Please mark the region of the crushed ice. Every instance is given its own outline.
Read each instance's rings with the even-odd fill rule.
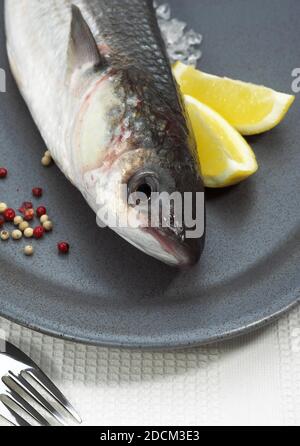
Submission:
[[[172,18],[170,5],[167,3],[159,4],[155,0],[154,4],[155,6],[159,24],[166,43],[169,56],[172,63],[180,61],[186,64],[193,65],[195,66],[200,59],[202,55],[200,48],[203,39],[201,34],[198,33],[191,29],[188,31],[186,23],[175,18]]]

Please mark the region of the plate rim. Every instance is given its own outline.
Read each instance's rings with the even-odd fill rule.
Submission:
[[[300,303],[300,290],[296,290],[296,295],[294,301],[275,312],[249,324],[239,328],[225,330],[224,332],[217,335],[200,339],[198,335],[193,336],[189,342],[181,342],[177,340],[157,341],[137,342],[133,340],[133,336],[126,336],[127,341],[115,340],[112,338],[108,340],[101,339],[101,336],[96,340],[89,339],[88,336],[80,336],[52,329],[46,328],[36,323],[32,323],[24,320],[20,317],[15,317],[7,311],[0,310],[0,316],[10,321],[23,327],[48,336],[75,343],[98,347],[130,349],[161,350],[176,350],[201,347],[232,340],[256,331],[268,326],[290,311],[297,307]],[[132,341],[128,340],[132,337]]]

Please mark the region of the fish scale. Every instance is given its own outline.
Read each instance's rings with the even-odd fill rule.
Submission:
[[[6,0],[6,22],[8,54],[13,73],[31,113],[55,161],[65,174],[82,193],[101,221],[99,213],[102,209],[115,210],[114,199],[118,195],[117,187],[128,183],[128,190],[134,186],[146,190],[141,180],[150,182],[152,188],[165,192],[203,191],[195,149],[195,144],[176,83],[173,77],[165,46],[159,28],[151,0],[55,0],[50,3],[37,0]],[[121,229],[109,225],[124,238],[144,252],[170,264],[192,263],[198,258],[203,247],[203,239],[195,243],[184,239],[184,224],[148,232],[144,227],[150,210],[138,211],[123,201],[116,210],[118,215],[130,214],[134,221],[141,219],[140,227]]]

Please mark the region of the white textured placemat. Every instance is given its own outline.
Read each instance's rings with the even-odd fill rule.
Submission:
[[[66,394],[81,414],[85,425],[223,425],[300,425],[300,307],[270,327],[262,331],[236,340],[213,346],[182,351],[154,352],[136,351],[90,347],[67,342],[36,333],[0,318],[0,328],[5,330],[9,339],[32,357]]]

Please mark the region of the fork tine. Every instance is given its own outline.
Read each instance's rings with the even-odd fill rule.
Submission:
[[[39,384],[62,406],[63,406],[76,421],[81,424],[82,422],[81,418],[79,415],[70,403],[54,384],[50,380],[40,369],[30,369],[25,371]]]
[[[4,401],[0,401],[0,416],[10,423],[14,426],[22,427],[26,427],[30,426],[30,424],[7,405]]]
[[[7,390],[4,395],[11,401],[12,401],[40,424],[43,426],[50,426],[50,423],[35,410],[30,404],[14,391],[10,390]]]
[[[31,384],[20,375],[18,377],[11,373],[9,373],[10,379],[18,386],[28,395],[32,398],[39,404],[62,425],[66,426],[64,419],[50,403],[40,394],[38,392]],[[6,382],[6,385],[9,386],[9,382]]]

